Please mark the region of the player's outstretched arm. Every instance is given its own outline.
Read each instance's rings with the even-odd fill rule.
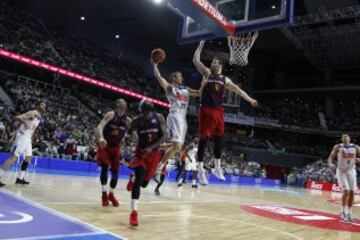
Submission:
[[[235,93],[244,99],[248,102],[254,107],[257,107],[258,105],[258,104],[257,100],[254,99],[249,96],[248,94],[235,84],[227,77],[226,78],[226,88],[231,91]]]
[[[106,145],[106,141],[103,136],[103,130],[106,124],[111,121],[114,117],[115,113],[111,111],[107,113],[106,114],[102,120],[100,122],[96,128],[96,135],[100,145],[102,146],[100,147],[105,147]]]
[[[158,67],[158,64],[157,63],[153,63],[153,65],[154,75],[157,80],[159,84],[164,90],[166,92],[168,92],[170,89],[171,85],[167,82],[165,78],[163,78]]]
[[[335,145],[333,149],[328,158],[328,164],[330,168],[335,168],[334,161],[335,157],[337,154],[339,150],[339,146],[337,145]]]
[[[198,46],[194,54],[193,58],[193,62],[198,72],[203,75],[203,76],[207,78],[211,73],[209,68],[206,67],[201,61],[201,53],[205,43],[205,41],[201,41]]]

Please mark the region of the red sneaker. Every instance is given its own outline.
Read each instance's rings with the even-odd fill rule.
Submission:
[[[129,222],[130,226],[138,226],[138,212],[136,211],[132,211],[129,218]]]
[[[134,182],[133,181],[134,174],[133,173],[129,175],[129,180],[127,184],[127,191],[131,192],[132,191]]]
[[[108,196],[109,201],[111,202],[114,207],[119,207],[119,203],[117,199],[115,198],[114,194],[110,192]]]
[[[109,201],[108,197],[107,192],[102,192],[102,206],[107,207],[109,205]]]

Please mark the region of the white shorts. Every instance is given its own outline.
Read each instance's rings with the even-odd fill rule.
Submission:
[[[197,171],[197,165],[196,161],[192,161],[188,158],[186,158],[185,165],[185,170],[188,171]]]
[[[342,189],[343,190],[356,191],[357,189],[357,180],[356,171],[355,169],[351,169],[347,171],[342,171],[338,169],[336,171],[336,175],[338,183],[338,184]]]
[[[187,131],[187,124],[186,119],[181,118],[180,116],[172,115],[169,114],[167,118],[167,125],[168,141],[171,142],[178,142],[182,144],[184,143]]]
[[[32,156],[32,142],[31,138],[27,136],[20,133],[19,132],[16,136],[15,140],[11,148],[11,152],[16,156],[18,157],[22,155],[27,156]]]

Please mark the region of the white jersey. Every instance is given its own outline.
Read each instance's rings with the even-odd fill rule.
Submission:
[[[167,98],[169,102],[170,106],[169,115],[174,115],[182,119],[185,119],[186,117],[188,106],[189,105],[190,93],[188,89],[186,87],[182,86],[171,86],[171,90],[167,93]]]
[[[198,149],[199,148],[195,147],[193,148],[187,152],[187,156],[188,155],[190,159],[188,160],[192,161],[196,161],[196,156]]]
[[[344,144],[339,144],[339,150],[337,156],[337,168],[341,171],[348,171],[352,169],[355,169],[356,161],[356,148],[354,144],[349,144],[349,146],[345,146]]]
[[[35,113],[35,117],[33,119],[29,119],[25,121],[25,125],[23,122],[20,126],[17,131],[18,134],[21,134],[26,136],[30,138],[32,138],[33,135],[36,129],[39,125],[41,120],[41,114],[36,110],[31,111]]]

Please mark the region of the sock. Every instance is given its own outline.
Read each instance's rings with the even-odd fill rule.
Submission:
[[[349,213],[349,209],[346,205],[344,208],[344,213],[347,214]]]
[[[204,172],[203,162],[199,162],[199,171]]]
[[[345,206],[342,206],[342,208],[341,212],[345,212]]]
[[[196,185],[196,180],[194,178],[192,181],[192,185]]]
[[[138,199],[131,199],[131,210],[133,211],[137,211],[138,209]]]
[[[4,175],[5,171],[4,170],[0,168],[0,178]]]
[[[350,214],[351,216],[352,212],[352,207],[348,207],[348,214]]]
[[[115,188],[110,188],[109,192],[113,194],[114,194]]]
[[[215,159],[215,168],[220,168],[221,166],[221,159]]]
[[[102,192],[107,192],[107,185],[103,185],[101,186],[102,188]]]
[[[22,181],[24,179],[26,172],[27,171],[20,171],[19,177]]]

